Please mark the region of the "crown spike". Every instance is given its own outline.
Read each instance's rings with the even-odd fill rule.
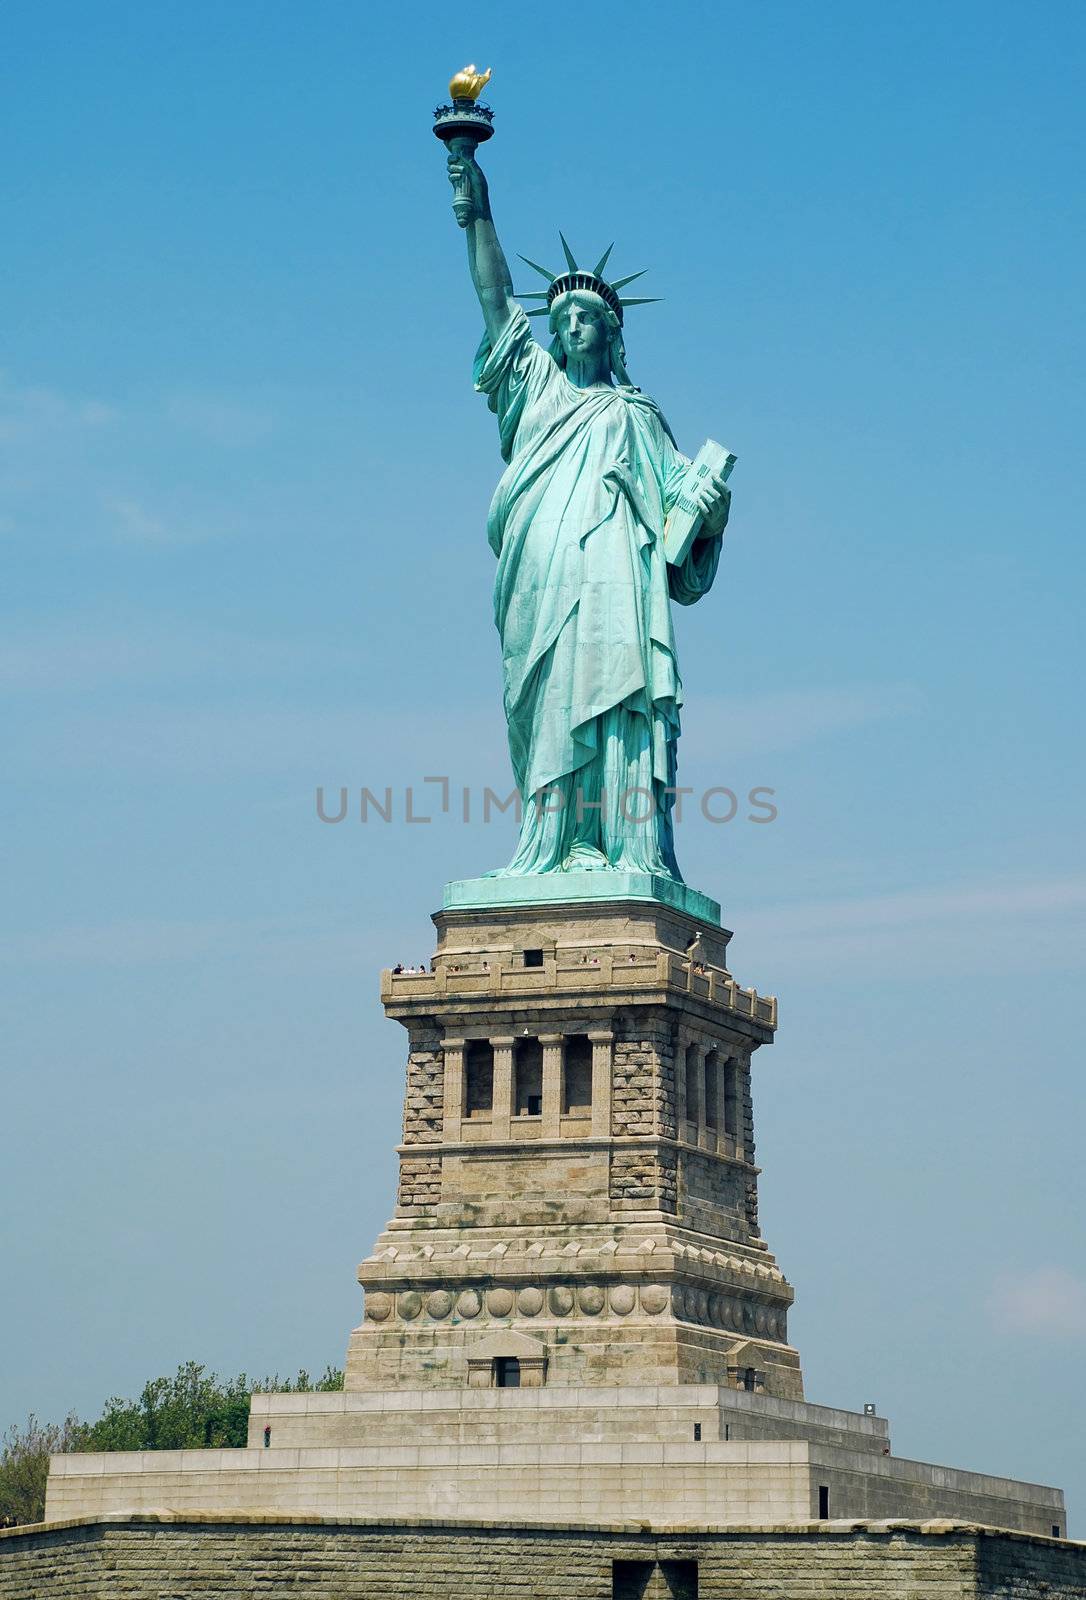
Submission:
[[[597,294],[618,318],[621,324],[623,308],[659,302],[662,297],[624,297],[618,292],[644,275],[648,268],[608,282],[603,275],[614,247],[614,242],[608,246],[592,271],[579,267],[565,235],[558,231],[568,270],[556,275],[547,268],[521,254],[518,258],[547,281],[549,287],[545,292],[525,291],[517,294],[516,299],[544,301],[538,308],[526,311],[528,316],[547,316],[558,299],[571,292],[591,292]]]
[[[548,291],[514,291],[514,297],[523,300],[538,300],[545,301],[550,298]]]
[[[599,260],[593,270],[594,276],[601,276],[605,268],[610,255],[614,247],[614,241],[612,241]]]
[[[568,265],[568,269],[572,274],[580,271],[575,258],[563,234],[559,230],[559,235]]]
[[[537,272],[551,283],[553,283],[557,275],[520,254],[519,257],[527,265]]]

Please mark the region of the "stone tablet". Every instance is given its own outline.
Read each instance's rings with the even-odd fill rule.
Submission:
[[[713,440],[707,439],[687,471],[674,506],[666,518],[664,533],[664,554],[669,565],[682,565],[702,525],[702,510],[692,496],[693,489],[713,471],[727,481],[737,458],[734,454]]]

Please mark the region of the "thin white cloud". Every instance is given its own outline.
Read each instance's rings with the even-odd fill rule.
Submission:
[[[337,926],[331,918],[308,922],[304,918],[194,919],[137,918],[92,924],[72,925],[8,935],[0,945],[0,961],[51,965],[125,967],[236,957],[239,952],[265,963],[357,967],[360,958],[372,959],[377,948],[372,936],[368,941],[355,925]]]
[[[261,442],[280,429],[283,420],[280,407],[261,397],[200,391],[180,391],[149,400],[141,409],[142,419],[158,417],[161,432],[190,432],[216,444],[235,447]],[[99,398],[66,394],[50,386],[18,383],[11,375],[0,371],[0,443],[54,436],[61,430],[99,429],[125,418],[118,407]]]
[[[65,617],[51,616],[6,632],[0,639],[0,687],[30,693],[72,691],[80,694],[109,685],[133,684],[143,691],[150,684],[182,684],[207,676],[219,688],[225,680],[234,685],[243,680],[296,683],[305,676],[357,669],[358,651],[317,638],[291,640],[212,628],[190,627],[171,618],[102,619],[86,613]]]
[[[911,684],[893,683],[870,687],[816,687],[785,690],[742,698],[698,695],[684,716],[683,761],[717,758],[722,748],[730,759],[785,750],[813,743],[839,732],[920,712],[925,704],[922,692]]]
[[[835,901],[818,901],[768,909],[746,919],[746,927],[756,920],[782,934],[803,935],[838,931],[872,933],[880,931],[982,918],[991,919],[1057,913],[1086,908],[1086,880],[1073,876],[1035,880],[1009,880],[938,887]]]
[[[8,772],[107,772],[112,781],[135,783],[167,777],[204,783],[242,774],[289,775],[301,794],[311,798],[316,786],[394,785],[401,796],[405,784],[418,783],[428,774],[446,774],[453,784],[510,786],[503,727],[492,710],[465,709],[453,720],[442,710],[419,708],[278,708],[263,700],[258,703],[183,708],[138,706],[103,715],[78,713],[28,721],[9,739]]]
[[[893,976],[910,983],[918,972],[945,977],[967,971],[990,970],[996,951],[995,940],[1007,938],[1013,928],[1016,973],[1079,970],[1086,961],[1086,880],[1081,873],[1055,877],[1005,878],[872,895],[758,906],[736,912],[732,925],[742,934],[744,951],[756,945],[770,954],[777,984],[798,972],[809,973],[814,959],[821,970]]]
[[[1018,1274],[1004,1274],[996,1282],[988,1298],[988,1310],[997,1328],[1007,1332],[1059,1339],[1086,1339],[1086,1280],[1060,1266],[1044,1266]]]
[[[165,401],[164,412],[167,422],[173,426],[193,433],[215,444],[229,448],[244,448],[262,442],[280,429],[280,418],[276,409],[268,403],[244,397],[204,393],[185,392],[171,396]]]
[[[28,384],[0,371],[0,533],[9,538],[82,545],[121,542],[150,551],[166,551],[232,535],[246,519],[248,502],[242,493],[225,500],[215,473],[221,468],[220,450],[265,446],[289,419],[289,408],[258,395],[160,391],[122,409],[102,398],[66,394],[44,385]]]
[[[131,639],[116,635],[74,632],[47,625],[33,634],[26,632],[0,639],[0,686],[9,691],[18,690],[36,692],[45,689],[93,688],[134,675],[140,671],[145,662],[145,653]]]
[[[99,429],[115,421],[119,414],[115,408],[98,399],[67,395],[46,386],[18,385],[8,374],[0,373],[0,442],[25,444],[71,430]]]
[[[167,544],[175,542],[175,537],[167,528],[165,522],[134,499],[115,499],[106,501],[106,507],[117,519],[118,532],[124,537],[138,543],[157,544]]]
[[[114,535],[124,542],[158,548],[186,546],[219,536],[222,531],[221,527],[206,519],[184,521],[166,518],[139,499],[127,497],[105,497],[104,507],[111,519]]]

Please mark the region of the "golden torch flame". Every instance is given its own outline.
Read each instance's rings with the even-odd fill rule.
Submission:
[[[474,64],[469,64],[452,78],[449,85],[450,95],[455,99],[466,99],[475,101],[491,77],[491,68],[480,74]]]

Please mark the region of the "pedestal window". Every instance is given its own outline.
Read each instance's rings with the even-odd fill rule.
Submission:
[[[716,1132],[719,1126],[721,1078],[721,1064],[717,1051],[711,1050],[705,1058],[704,1087],[705,1125]]]
[[[563,1073],[563,1115],[589,1114],[592,1105],[593,1052],[592,1044],[587,1035],[569,1035],[565,1042]]]
[[[518,1116],[537,1116],[542,1114],[543,1079],[543,1048],[539,1039],[530,1037],[517,1039],[514,1060],[514,1114]]]
[[[465,1117],[490,1116],[493,1108],[494,1068],[494,1054],[492,1045],[488,1041],[476,1040],[468,1044],[465,1054]]]
[[[686,1045],[684,1062],[685,1084],[685,1119],[696,1130],[701,1120],[703,1084],[700,1080],[701,1054],[700,1047],[693,1043]]]

